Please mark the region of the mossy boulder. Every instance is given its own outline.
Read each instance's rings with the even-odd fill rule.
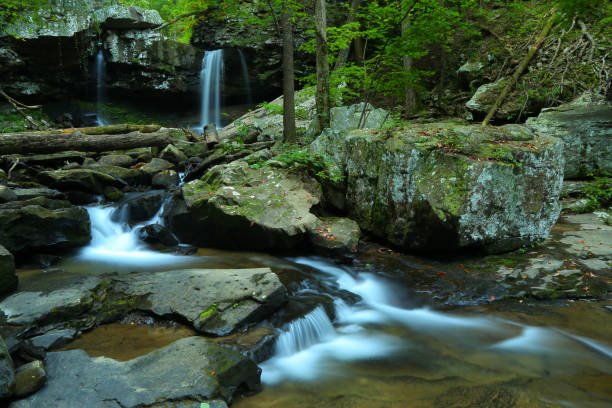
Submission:
[[[119,188],[125,184],[110,175],[103,172],[91,169],[72,169],[70,170],[56,170],[41,172],[40,177],[42,182],[52,188],[62,191],[76,191],[97,194],[103,194],[105,186],[111,186]]]
[[[56,200],[40,197],[31,200],[7,203],[0,205],[0,244],[12,252],[22,252],[27,250],[45,248],[49,249],[70,248],[86,245],[91,240],[90,229],[90,222],[87,212],[84,208],[71,205],[68,201]]]
[[[584,96],[572,102],[558,107],[543,110],[538,117],[528,119],[527,124],[540,133],[556,137],[562,139],[564,144],[565,172],[565,178],[577,178],[594,175],[602,175],[606,173],[612,173],[612,104],[598,101],[588,97]]]
[[[39,360],[36,360],[29,363],[25,364],[18,368],[15,374],[16,383],[15,396],[22,398],[35,392],[42,388],[46,382],[47,378],[43,362]]]
[[[110,176],[124,185],[130,185],[135,186],[148,184],[152,178],[147,174],[142,171],[111,165],[91,164],[88,168],[104,174]],[[117,184],[111,184],[112,187],[117,187]]]
[[[15,269],[14,258],[12,254],[1,245],[0,246],[0,296],[13,291],[17,289],[18,283],[18,278],[16,274]]]
[[[477,89],[471,98],[466,104],[467,111],[472,115],[472,119],[479,121],[484,118],[508,82],[507,78],[502,78],[495,82],[482,85]],[[517,97],[514,93],[508,96],[496,112],[493,118],[494,121],[505,123],[513,121],[517,119],[524,105]]]
[[[499,128],[484,128],[449,122],[408,126],[384,132],[373,130],[355,130],[344,136],[335,132],[324,132],[311,146],[313,151],[325,155],[344,171],[345,179],[345,205],[350,217],[358,222],[361,228],[376,236],[383,238],[399,248],[424,251],[439,250],[483,249],[490,252],[509,251],[545,238],[556,221],[560,212],[558,200],[563,178],[562,144],[560,140],[547,136],[538,136],[525,126],[510,125]]]
[[[182,189],[185,204],[184,208],[170,213],[168,219],[168,225],[181,241],[203,246],[212,246],[229,248],[282,250],[295,247],[306,239],[308,231],[316,225],[317,218],[310,212],[311,207],[320,202],[321,190],[317,182],[307,177],[302,177],[280,169],[265,166],[257,169],[251,167],[243,161],[236,161],[231,163],[214,167],[200,179],[185,184]]]

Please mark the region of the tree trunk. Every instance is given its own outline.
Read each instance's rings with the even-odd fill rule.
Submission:
[[[413,114],[415,110],[416,106],[416,92],[412,86],[406,86],[405,91],[404,99],[405,115],[408,116]],[[414,61],[413,58],[407,55],[403,55],[403,69],[408,72],[412,70]],[[408,21],[404,20],[401,25],[402,36],[404,35],[408,28]]]
[[[98,152],[154,146],[164,147],[174,141],[169,128],[150,133],[143,133],[138,131],[122,134],[100,134],[92,135],[86,134],[78,129],[72,129],[67,132],[62,130],[54,131],[30,132],[0,134],[0,154],[51,153],[65,151],[73,151]]]
[[[557,17],[557,13],[555,9],[553,9],[552,14],[542,30],[535,43],[528,51],[520,64],[515,71],[512,77],[500,94],[493,105],[490,109],[482,123],[482,126],[487,126],[512,89],[513,89],[522,74],[529,64],[531,60],[552,28]]]
[[[328,51],[326,28],[326,7],[325,0],[315,0],[315,24],[316,46],[316,66],[317,78],[316,99],[317,121],[317,129],[318,133],[330,126],[330,95],[329,74]]]
[[[348,46],[340,51],[334,67],[334,71],[335,71],[342,67],[347,62],[350,50],[350,43]],[[347,19],[345,24],[349,24],[354,22],[356,18],[355,15],[360,5],[360,0],[352,0]]]
[[[296,133],[295,114],[294,91],[293,40],[293,36],[292,25],[290,19],[290,9],[285,3],[282,15],[283,65],[283,141],[286,143],[296,143],[297,139]]]

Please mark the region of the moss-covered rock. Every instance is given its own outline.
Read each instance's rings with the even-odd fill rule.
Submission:
[[[568,104],[553,108],[543,110],[538,117],[528,119],[527,124],[540,133],[562,139],[564,144],[565,172],[565,178],[576,178],[594,175],[602,175],[606,173],[612,173],[612,104],[598,101],[588,97],[584,96]]]
[[[41,181],[50,187],[63,191],[77,191],[96,194],[103,194],[105,186],[121,187],[125,184],[110,175],[97,170],[87,169],[73,169],[71,170],[56,170],[41,172],[40,177]],[[127,170],[118,167],[117,169]]]
[[[268,167],[256,169],[241,161],[236,161],[226,165],[215,166],[199,180],[195,180],[184,185],[182,191],[186,206],[182,215],[177,212],[170,214],[168,224],[172,230],[182,241],[204,246],[210,245],[229,248],[270,249],[286,249],[295,247],[305,239],[308,231],[316,224],[317,218],[310,212],[310,208],[319,203],[321,192],[317,182],[307,177],[301,178],[284,170]],[[186,215],[184,211],[188,214],[190,222],[179,222],[179,218]]]
[[[386,132],[371,130],[354,130],[346,136],[333,132],[325,132],[312,145],[313,151],[325,155],[341,167],[346,176],[345,187],[346,207],[350,215],[365,230],[401,248],[417,250],[454,250],[466,248],[480,248],[492,252],[508,251],[546,237],[559,215],[558,199],[562,181],[562,144],[558,139],[535,135],[528,127],[514,125],[500,128],[485,128],[448,123],[436,123],[425,125],[417,125]]]
[[[17,289],[18,283],[18,278],[15,271],[15,267],[13,255],[0,244],[0,296],[13,291]]]
[[[24,201],[7,203],[0,206],[0,244],[12,252],[20,252],[32,249],[45,248],[70,248],[84,245],[90,241],[90,221],[86,210],[82,207],[72,206],[68,201],[55,200],[39,197],[40,198]]]
[[[7,348],[5,343],[2,337],[0,335],[0,401],[10,397],[14,394],[15,390],[15,379],[13,366],[13,362]]]
[[[15,375],[16,383],[15,396],[21,398],[31,394],[43,387],[46,382],[47,378],[43,362],[38,360],[25,364],[18,368]]]

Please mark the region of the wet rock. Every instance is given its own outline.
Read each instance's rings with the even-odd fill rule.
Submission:
[[[565,168],[564,172],[565,178],[574,178],[612,173],[612,126],[612,104],[596,101],[584,96],[568,104],[543,110],[537,118],[529,118],[527,124],[542,134],[553,136],[563,140],[564,148]]]
[[[2,185],[0,185],[0,203],[6,203],[4,202],[14,201],[18,199],[17,195],[14,193],[12,189],[6,186]]]
[[[150,176],[143,172],[138,170],[130,169],[117,166],[96,164],[87,167],[91,169],[109,176],[120,182],[122,184],[135,186],[148,184],[150,180]],[[113,187],[119,187],[116,185],[110,185]]]
[[[201,332],[214,335],[226,335],[241,327],[260,321],[278,309],[287,299],[287,293],[277,276],[267,268],[258,269],[214,270],[195,269],[170,271],[161,273],[146,273],[130,274],[116,278],[113,290],[128,298],[146,298],[146,303],[138,305],[138,309],[151,312],[161,316],[172,314],[180,315],[193,324],[195,329]]]
[[[169,190],[177,187],[180,181],[180,178],[177,172],[173,170],[165,170],[160,172],[153,175],[152,180],[152,184],[151,182],[153,188],[160,188]]]
[[[67,197],[62,193],[57,190],[51,189],[41,186],[42,187],[28,188],[14,188],[13,193],[17,196],[17,200],[29,200],[38,197],[45,197],[51,199],[63,200]]]
[[[173,164],[165,160],[158,158],[153,158],[150,162],[140,168],[140,170],[149,175],[152,176],[157,173],[174,168]]]
[[[18,283],[18,278],[16,273],[13,255],[0,244],[0,296],[11,292],[17,289]]]
[[[179,242],[176,238],[173,233],[163,226],[158,224],[151,224],[146,226],[145,226],[138,231],[138,235],[141,240],[148,243],[155,244],[159,243],[165,246],[171,247],[175,246],[179,244]]]
[[[84,277],[77,282],[65,288],[44,293],[39,291],[24,291],[11,295],[0,302],[0,312],[4,315],[7,324],[31,326],[36,324],[41,325],[49,323],[66,321],[83,314],[93,306],[93,299],[90,292],[100,284],[100,279],[92,277]]]
[[[527,127],[515,125],[489,129],[482,134],[480,126],[468,126],[447,122],[423,125],[383,133],[375,130],[355,130],[345,136],[337,132],[326,131],[310,145],[313,152],[325,155],[341,169],[345,176],[345,200],[349,216],[358,222],[361,228],[380,238],[384,238],[399,248],[417,250],[455,250],[467,248],[483,249],[489,252],[504,252],[544,239],[556,221],[560,211],[558,200],[562,182],[562,144],[558,139],[535,135]]]
[[[76,329],[70,328],[69,329],[53,330],[46,333],[40,336],[37,336],[30,339],[33,346],[43,348],[41,349],[48,350],[58,348],[66,344],[71,341],[75,337],[77,333]]]
[[[113,217],[128,223],[135,223],[145,221],[150,219],[159,211],[166,192],[157,190],[144,193],[126,194],[125,198],[118,204]]]
[[[187,159],[187,157],[182,151],[178,149],[173,145],[169,143],[160,153],[160,158],[168,161],[177,165],[184,163]]]
[[[548,407],[549,405],[540,401],[537,396],[532,396],[520,389],[508,386],[492,385],[467,387],[463,386],[459,387],[454,387],[436,398],[434,405],[435,408],[462,408],[466,407],[481,408],[493,407],[500,408],[519,408],[523,407],[544,408]]]
[[[244,333],[236,333],[226,336],[214,338],[215,342],[231,347],[250,359],[257,363],[263,362],[273,356],[278,335],[278,331],[270,327],[261,327],[252,329]]]
[[[144,147],[142,148],[137,148],[128,150],[124,150],[114,151],[107,152],[108,155],[127,155],[136,163],[140,162],[145,163],[149,162],[153,158],[152,147]],[[108,162],[104,164],[109,164]]]
[[[12,206],[10,202],[0,206],[0,244],[6,247],[10,252],[19,252],[31,249],[50,248],[70,248],[84,245],[90,241],[90,221],[86,210],[82,207],[72,206],[68,201],[53,200],[42,197],[36,199],[14,203],[19,205]]]
[[[62,152],[46,154],[26,155],[20,155],[19,157],[20,161],[29,165],[36,165],[48,167],[58,167],[66,164],[67,163],[75,163],[82,164],[86,158],[86,154],[82,152],[70,151]]]
[[[5,183],[7,181],[7,177],[6,172],[2,169],[0,169],[0,183]]]
[[[42,361],[36,360],[19,367],[16,371],[15,376],[15,381],[16,385],[15,390],[15,397],[22,398],[34,393],[42,388],[46,382],[47,378],[43,363]]]
[[[135,164],[135,160],[127,154],[108,154],[110,155],[105,155],[99,158],[97,162],[100,166],[101,165],[107,166],[106,165],[122,167],[128,167]]]
[[[347,253],[356,252],[360,234],[360,229],[358,224],[354,221],[348,218],[328,217],[321,217],[316,227],[311,230],[309,235],[312,243],[317,247],[334,252],[343,253]]]
[[[170,345],[133,360],[122,362],[103,357],[91,358],[82,350],[48,353],[46,361],[49,381],[42,390],[28,398],[12,403],[10,408],[21,408],[49,406],[62,406],[67,408],[120,406],[125,408],[147,406],[192,406],[196,400],[199,407],[202,401],[223,399],[229,402],[238,389],[255,390],[259,382],[259,370],[255,364],[234,351],[217,345],[210,340],[200,337],[191,337],[176,341]],[[75,377],[88,379],[78,387],[74,387]]]
[[[61,170],[45,171],[40,174],[41,181],[50,187],[63,191],[78,191],[87,193],[100,194],[104,193],[104,187],[108,185],[115,187],[120,188],[125,184],[110,175],[91,169],[74,169],[72,170]]]
[[[13,362],[7,348],[5,343],[2,337],[0,337],[0,401],[10,397],[14,394],[15,390],[15,379],[13,366]]]
[[[315,180],[304,180],[287,172],[269,167],[254,169],[244,162],[236,161],[226,165],[215,166],[199,180],[195,180],[184,185],[182,189],[187,211],[191,217],[191,222],[182,222],[175,220],[175,215],[183,218],[185,214],[169,213],[168,218],[168,225],[181,241],[201,246],[213,245],[218,247],[260,249],[286,249],[295,247],[304,241],[308,232],[316,221],[316,217],[310,213],[310,208],[320,201],[320,189]]]

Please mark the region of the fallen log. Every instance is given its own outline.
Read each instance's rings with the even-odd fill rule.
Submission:
[[[150,127],[118,134],[87,134],[79,129],[74,129],[34,132],[25,132],[0,134],[0,155],[9,154],[50,153],[65,151],[101,152],[116,150],[124,150],[142,147],[164,147],[173,142],[172,129],[161,129],[152,132]]]

